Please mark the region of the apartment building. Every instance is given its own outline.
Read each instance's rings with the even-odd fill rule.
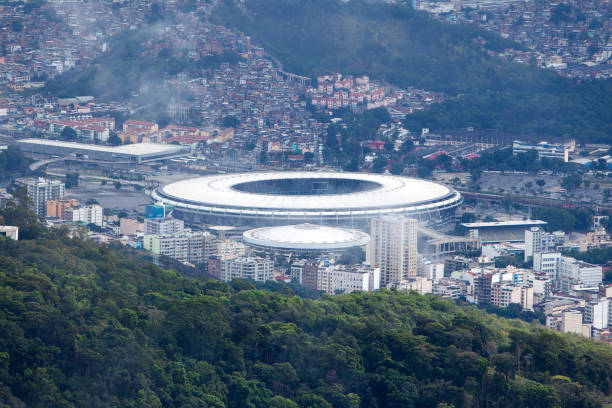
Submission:
[[[58,200],[64,197],[65,190],[64,183],[56,180],[49,180],[42,178],[20,178],[15,180],[15,182],[18,186],[22,186],[26,188],[28,199],[29,197],[29,208],[35,212],[39,216],[43,217],[46,215],[47,201],[52,200]]]
[[[385,286],[390,283],[397,282],[408,278],[417,276],[417,220],[411,218],[386,216],[387,217],[372,218],[371,223],[371,240],[368,255],[368,264],[381,269],[380,286]]]

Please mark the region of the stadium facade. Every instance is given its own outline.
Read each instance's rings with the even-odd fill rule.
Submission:
[[[413,178],[376,174],[329,172],[265,172],[261,173],[246,173],[226,174],[194,178],[169,184],[153,191],[150,198],[166,205],[174,206],[174,216],[180,218],[193,225],[226,225],[251,227],[307,223],[334,226],[345,226],[368,230],[370,218],[387,215],[402,215],[426,222],[431,225],[441,225],[454,222],[454,211],[462,202],[461,194],[450,188],[430,181]]]

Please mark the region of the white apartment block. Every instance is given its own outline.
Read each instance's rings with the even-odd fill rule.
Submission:
[[[554,281],[556,289],[567,292],[573,288],[596,288],[602,281],[602,267],[577,260],[573,258],[563,256],[558,253],[536,253],[534,256],[534,263],[533,267],[534,271],[544,273]]]
[[[145,235],[143,241],[143,248],[159,255],[164,255],[182,262],[186,262],[194,264],[198,264],[205,261],[216,252],[216,237],[208,232],[184,232],[184,233],[168,235]]]
[[[566,291],[570,289],[565,286],[573,282],[575,282],[583,288],[597,288],[602,282],[602,267],[577,260],[573,258],[561,256],[559,260],[558,267],[558,279],[560,282],[560,289]]]
[[[74,207],[69,207],[65,209],[64,216],[65,220],[72,222],[82,222],[88,224],[94,224],[102,227],[103,219],[103,209],[100,205],[93,205]]]
[[[221,279],[225,281],[230,281],[234,279],[247,279],[260,282],[270,281],[274,279],[274,262],[271,260],[258,257],[236,257],[232,259],[226,259],[221,261]]]
[[[183,220],[172,218],[147,218],[144,223],[145,235],[166,235],[184,233],[184,224]]]
[[[584,320],[589,323],[591,323],[594,328],[599,329],[604,329],[608,328],[610,321],[610,311],[612,302],[608,299],[600,299],[600,300],[587,303],[585,307]]]
[[[418,267],[418,276],[426,278],[436,283],[444,277],[444,262],[439,262],[435,263],[430,261],[426,261],[419,264]]]
[[[422,276],[418,276],[416,277],[407,279],[402,281],[389,284],[388,288],[405,291],[415,291],[422,295],[434,292],[433,291],[433,282],[432,280]]]
[[[533,227],[525,231],[525,242],[524,261],[526,262],[534,257],[534,254],[542,252],[542,239],[543,231],[538,227]]]
[[[492,283],[491,290],[491,296],[490,303],[496,306],[503,308],[508,307],[511,303],[515,303],[521,305],[523,309],[533,310],[533,287],[526,285],[518,285],[507,282]]]
[[[513,154],[516,155],[520,153],[525,153],[534,149],[537,153],[539,158],[546,158],[559,159],[568,162],[570,149],[572,151],[572,143],[560,144],[554,144],[544,141],[536,144],[515,140],[513,143]]]
[[[21,178],[15,180],[15,183],[26,188],[27,194],[30,201],[29,208],[35,212],[39,216],[44,217],[46,214],[46,203],[50,200],[58,200],[64,198],[65,188],[64,183],[56,180],[49,180],[42,178]]]
[[[433,285],[433,294],[444,298],[453,299],[458,299],[461,297],[467,297],[470,285],[465,281],[461,279],[456,279],[447,277],[440,280],[437,284]],[[473,298],[473,293],[471,294],[472,298]]]
[[[535,253],[533,257],[533,270],[536,272],[544,273],[553,280],[557,280],[557,272],[559,260],[561,258],[561,254],[557,252],[542,252],[540,253]]]
[[[241,242],[227,239],[225,240],[218,241],[217,246],[217,251],[216,255],[222,259],[229,259],[237,257],[245,256],[247,252],[247,248],[245,244]]]
[[[368,252],[368,263],[373,266],[380,268],[381,272],[380,285],[385,286],[390,283],[396,282],[417,276],[417,220],[403,217],[384,216],[386,217],[372,218],[371,223],[371,239]]]
[[[374,291],[380,289],[380,268],[371,267],[367,265],[343,265],[336,264],[325,267],[320,267],[317,276],[317,289],[330,294],[341,293],[350,293],[356,291]]]

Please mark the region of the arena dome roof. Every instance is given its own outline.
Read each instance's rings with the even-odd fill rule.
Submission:
[[[366,245],[370,240],[369,234],[354,229],[338,228],[316,225],[308,223],[303,224],[279,226],[275,227],[266,227],[249,230],[243,233],[243,241],[247,244],[259,247],[281,249],[312,250],[337,250]]]

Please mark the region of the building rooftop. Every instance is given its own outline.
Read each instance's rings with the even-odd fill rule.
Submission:
[[[284,249],[311,250],[335,250],[367,245],[370,240],[369,234],[354,229],[336,228],[305,223],[305,224],[258,228],[247,231],[243,234],[243,239],[245,243],[260,247]]]
[[[539,220],[517,220],[513,221],[487,222],[463,223],[459,225],[468,228],[476,228],[499,227],[518,227],[529,226],[546,225],[547,222]]]
[[[73,149],[94,151],[136,156],[143,155],[166,153],[177,153],[185,149],[184,148],[176,145],[145,143],[140,143],[117,146],[105,146],[72,142],[32,138],[30,139],[23,139],[16,142],[21,144],[26,143],[66,148],[68,150]]]
[[[421,179],[361,173],[311,172],[277,172],[275,173],[241,173],[210,176],[185,180],[169,184],[158,190],[161,194],[160,200],[166,202],[173,200],[178,203],[187,203],[199,206],[251,209],[306,210],[318,210],[331,209],[342,211],[376,209],[377,215],[392,214],[392,209],[411,206],[427,208],[433,208],[442,203],[458,201],[460,196],[451,189],[443,185]],[[290,188],[296,191],[284,191]]]

